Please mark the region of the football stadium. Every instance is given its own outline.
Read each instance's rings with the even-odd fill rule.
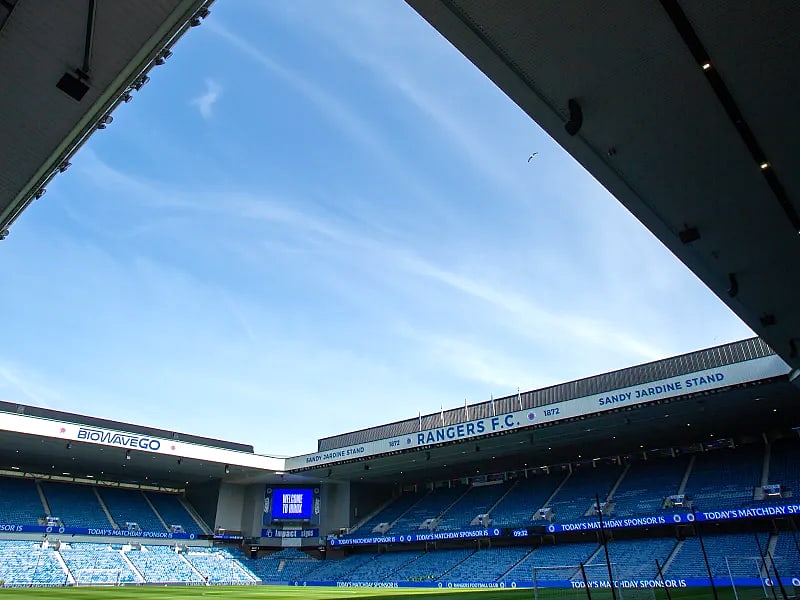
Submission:
[[[0,598],[175,598],[209,596],[240,598],[438,597],[513,598],[791,598],[800,595],[800,340],[798,240],[800,89],[789,51],[797,51],[798,4],[777,0],[759,6],[670,0],[607,3],[408,0],[409,4],[588,170],[747,324],[757,337],[518,393],[319,439],[309,454],[288,457],[260,454],[247,444],[12,402],[0,402]],[[2,147],[11,160],[0,185],[0,239],[8,237],[15,222],[94,132],[110,123],[114,109],[132,99],[182,36],[209,17],[211,4],[196,0],[151,0],[118,4],[73,0],[44,7],[30,0],[0,1],[0,69],[4,76]],[[79,38],[84,57],[65,69],[62,57]]]

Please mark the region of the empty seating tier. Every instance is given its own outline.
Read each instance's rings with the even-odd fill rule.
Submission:
[[[613,496],[613,517],[645,516],[654,514],[660,511],[665,497],[677,493],[688,466],[688,458],[663,458],[637,462],[631,465]]]
[[[60,518],[65,527],[88,528],[108,528],[112,527],[95,494],[95,488],[91,486],[43,481],[41,486],[50,508],[51,516]]]
[[[45,511],[34,480],[30,479],[14,478],[0,478],[0,524],[37,525],[40,518],[44,517]]]

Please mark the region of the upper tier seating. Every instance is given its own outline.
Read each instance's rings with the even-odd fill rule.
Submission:
[[[576,469],[565,483],[556,496],[549,504],[554,513],[554,520],[561,522],[577,521],[581,519],[586,511],[596,502],[595,498],[598,494],[602,503],[623,471],[620,466],[602,465],[597,467],[586,466],[581,469]]]
[[[0,544],[0,578],[5,582],[4,586],[60,586],[65,584],[67,580],[67,574],[62,568],[57,558],[56,551],[51,548],[42,549],[39,543],[28,541],[8,541],[2,540]]]
[[[111,545],[82,543],[78,543],[67,546],[63,545],[59,551],[72,576],[78,585],[98,584],[115,585],[121,583],[133,583],[139,581],[135,574],[123,558],[119,549],[114,549]]]
[[[150,507],[141,491],[122,488],[110,488],[105,487],[97,489],[112,517],[120,528],[125,529],[125,522],[137,523],[143,531],[161,532],[166,530],[164,526]]]
[[[494,484],[474,486],[452,506],[448,509],[437,526],[436,531],[454,531],[466,529],[471,527],[471,521],[479,514],[488,513],[498,500],[509,491],[511,484],[502,482]],[[477,525],[473,527],[482,527],[482,525]]]
[[[132,550],[126,553],[126,556],[142,575],[147,583],[204,583],[202,578],[181,555],[177,553],[174,547],[168,546],[143,546],[141,550]]]
[[[531,524],[535,511],[542,507],[558,486],[564,480],[565,474],[559,473],[550,475],[538,475],[525,479],[519,479],[508,493],[491,512],[493,526],[523,526]]]
[[[103,528],[108,529],[112,527],[95,494],[95,490],[93,486],[42,481],[41,486],[50,508],[51,516],[60,518],[65,527],[88,528]]]
[[[179,497],[174,494],[162,493],[148,491],[144,493],[151,502],[168,526],[178,525],[182,526],[185,532],[200,535],[204,533],[201,528],[180,501]]]
[[[419,532],[419,525],[428,518],[436,518],[449,506],[470,489],[465,486],[456,486],[452,488],[444,487],[438,488],[422,498],[392,526],[389,531],[393,534],[402,533]]]
[[[759,577],[758,568],[758,561],[725,560],[726,557],[748,557],[755,558],[759,556],[758,547],[752,534],[736,534],[732,535],[704,535],[703,540],[711,569],[714,577],[728,578],[730,574],[741,577]],[[685,540],[668,569],[666,575],[673,578],[690,578],[695,577],[708,578],[707,571],[701,549],[699,538],[690,538]],[[763,549],[767,547],[768,538],[767,534],[760,534],[759,538]]]
[[[721,509],[739,507],[752,502],[755,488],[760,486],[764,456],[764,448],[760,446],[748,446],[731,450],[730,449],[710,451],[698,454],[686,487],[685,492],[698,510]]]
[[[38,525],[38,519],[45,515],[45,511],[38,493],[34,480],[29,479],[6,477],[8,478],[0,478],[0,524],[13,524]]]
[[[800,503],[800,439],[783,439],[774,442],[771,449],[769,479],[768,484],[781,484],[792,492],[791,503]],[[787,501],[785,498],[780,501]]]
[[[360,526],[345,537],[369,537],[373,529],[381,523],[387,523],[391,524],[424,496],[424,494],[410,493],[405,493],[394,500],[383,509],[371,517]]]
[[[614,506],[613,516],[622,518],[634,516],[643,516],[655,514],[660,510],[665,497],[676,493],[685,474],[689,460],[685,457],[678,458],[662,458],[636,462],[632,464],[615,493],[613,499]]]

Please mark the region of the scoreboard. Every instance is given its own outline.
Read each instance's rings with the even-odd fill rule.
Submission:
[[[275,489],[273,493],[272,502],[271,516],[273,520],[310,520],[312,515],[313,495],[313,489]]]

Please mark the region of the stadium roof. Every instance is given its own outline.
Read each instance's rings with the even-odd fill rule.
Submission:
[[[493,411],[500,414],[516,410],[519,406],[526,409],[536,408],[563,401],[613,390],[674,377],[687,373],[706,370],[743,361],[775,355],[773,351],[758,337],[723,345],[670,358],[526,392],[489,401],[468,405],[468,412],[474,418],[492,417]],[[319,439],[318,450],[322,451],[399,435],[417,432],[420,426],[425,429],[458,423],[464,420],[464,407],[425,415],[421,419],[411,418],[401,421]]]
[[[758,3],[656,1],[629,3],[526,2],[510,0],[488,3],[478,0],[407,0],[409,4],[517,103],[593,175],[754,330],[792,366],[800,368],[800,234],[800,113],[800,73],[793,59],[799,52],[800,4],[791,0],[768,0]]]
[[[392,483],[409,483],[479,474],[489,468],[492,473],[577,462],[646,450],[682,447],[724,438],[740,441],[760,437],[762,433],[785,432],[800,425],[800,394],[787,367],[780,374],[708,391],[672,395],[618,409],[523,428],[468,440],[464,439],[372,457],[345,460],[315,468],[312,464],[304,470],[313,477]],[[581,396],[598,396],[633,385],[642,385],[692,373],[716,370],[727,365],[753,363],[776,356],[762,340],[754,338],[522,394],[523,410],[543,407]],[[463,407],[445,413],[426,416],[421,426],[416,418],[320,440],[320,448],[332,448],[400,434],[412,434],[430,427],[444,428],[466,420]],[[469,406],[471,418],[490,418],[490,402]],[[516,409],[517,396],[497,400],[497,414]]]
[[[142,87],[144,74],[163,59],[163,54],[202,12],[209,0],[138,0],[134,2],[98,2],[94,0],[66,0],[42,3],[31,0],[3,0],[0,4],[0,79],[3,83],[3,92],[0,96],[0,147],[4,152],[4,164],[0,176],[0,239],[6,236],[8,227],[41,191],[54,175],[67,168],[70,157],[91,134],[104,126],[101,122],[121,100],[122,95]]]

